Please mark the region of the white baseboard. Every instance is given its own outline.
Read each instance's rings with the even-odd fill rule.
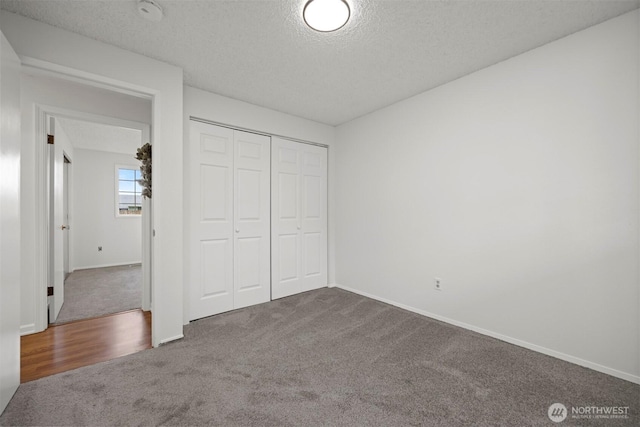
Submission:
[[[72,270],[74,271],[90,269],[103,268],[111,267],[126,266],[137,265],[141,265],[141,261],[131,261],[133,262],[115,263],[111,264],[107,264],[88,266],[76,267]]]
[[[29,324],[20,326],[20,336],[22,336],[32,334],[36,332],[35,324],[33,323]]]
[[[173,337],[165,338],[167,339],[160,340],[159,345],[163,345],[173,341],[178,340],[184,338],[184,334],[180,334]]]
[[[446,323],[466,329],[512,344],[556,358],[578,365],[603,373],[640,385],[640,377],[632,374],[621,371],[557,351],[491,331],[462,322],[451,319],[384,298],[338,284],[332,284],[328,287],[336,287],[357,294],[382,302]]]

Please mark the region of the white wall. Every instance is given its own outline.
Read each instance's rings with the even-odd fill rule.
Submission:
[[[37,228],[36,223],[36,144],[41,142],[36,141],[36,106],[53,107],[104,116],[146,123],[151,123],[151,102],[147,100],[96,88],[55,78],[34,75],[28,70],[23,72],[21,80],[22,136],[21,179],[21,201],[22,221],[21,225],[22,245],[21,326],[21,335],[41,331],[45,325],[37,325],[36,317],[36,298],[41,286],[36,283],[36,275],[33,261],[35,257]],[[62,128],[59,124],[55,129],[63,131],[55,138],[74,162],[74,150]],[[71,236],[76,235],[75,226],[74,201],[71,199],[70,214]],[[74,266],[75,255],[72,242],[71,262]]]
[[[74,259],[73,269],[79,269],[140,263],[142,243],[141,216],[115,216],[116,166],[128,166],[133,169],[139,169],[139,162],[131,155],[83,149],[76,149],[72,165],[74,172],[73,182],[75,206],[74,213],[74,224],[72,228]],[[102,251],[98,252],[98,246],[102,246]]]
[[[20,339],[18,335],[21,272],[20,267],[20,167],[20,61],[2,32],[0,32],[0,414],[5,408],[20,384]]]
[[[334,233],[333,196],[335,189],[334,169],[335,161],[335,128],[331,126],[283,113],[197,89],[185,86],[184,91],[184,141],[189,141],[189,118],[194,117],[232,126],[312,142],[328,145],[329,216],[328,245],[328,273],[329,283],[335,283]],[[185,202],[184,206],[189,206],[188,196],[190,185],[187,174],[185,174]],[[189,257],[187,240],[184,241],[185,259]],[[185,283],[189,283],[189,271],[185,269]],[[189,159],[187,143],[185,149],[184,160]],[[186,223],[185,240],[189,237],[188,226]],[[186,306],[184,322],[188,322]],[[185,296],[188,290],[185,286]]]
[[[639,15],[637,10],[337,127],[336,245],[336,282],[345,287],[636,382],[640,382],[639,235]],[[442,278],[444,290],[434,291],[433,277]]]
[[[183,255],[182,251],[183,229],[175,224],[183,224],[182,195],[183,188],[182,137],[183,113],[183,78],[181,69],[173,66],[14,14],[2,11],[0,17],[3,32],[20,57],[23,63],[58,72],[70,77],[153,97],[153,110],[152,131],[154,150],[154,188],[153,203],[155,236],[153,242],[153,293],[152,341],[154,346],[182,337],[183,309],[182,303],[183,291]]]

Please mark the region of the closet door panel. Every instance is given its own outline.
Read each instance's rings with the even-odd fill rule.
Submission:
[[[303,258],[305,262],[304,269],[304,277],[308,278],[320,275],[322,268],[321,252],[323,248],[322,241],[321,243],[322,237],[321,233],[313,232],[305,232],[303,235],[304,246],[303,244],[304,251]]]
[[[230,265],[232,252],[232,243],[230,239],[213,239],[201,241],[200,254],[200,263],[202,275],[199,282],[201,287],[198,294],[200,298],[207,299],[224,295],[229,295],[229,283],[231,275],[231,270],[228,266]]]
[[[252,169],[236,169],[237,185],[237,213],[236,220],[238,223],[253,224],[262,220],[264,216],[262,210],[264,207],[264,202],[261,197],[263,192],[261,182],[263,175],[263,171]]]
[[[273,137],[272,176],[272,266],[272,298],[278,298],[327,286],[327,148],[298,143]]]
[[[231,174],[230,167],[217,165],[205,164],[200,164],[200,192],[199,196],[200,200],[200,225],[205,229],[216,222],[221,223],[225,223],[231,220],[228,215],[230,206],[230,198],[228,192],[228,187],[230,186]]]
[[[234,130],[235,150],[234,166],[235,174],[234,201],[235,205],[234,231],[235,235],[234,249],[234,270],[235,274],[234,291],[234,309],[269,301],[271,296],[270,275],[270,137]]]
[[[294,294],[299,292],[299,284],[301,276],[300,263],[300,242],[299,231],[300,225],[299,178],[297,173],[279,172],[277,176],[278,182],[278,224],[277,247],[273,256],[277,258],[279,267],[277,279],[277,284],[274,299]]]
[[[300,176],[303,184],[301,189],[302,211],[301,227],[302,231],[302,274],[300,287],[302,292],[327,286],[327,148],[304,144],[299,144],[302,160]]]
[[[190,262],[191,282],[189,286],[189,318],[192,320],[233,309],[233,271],[232,266],[233,253],[233,132],[227,129],[191,121],[189,154],[191,190],[190,209]]]
[[[290,282],[294,281],[299,279],[298,258],[299,249],[298,240],[298,233],[292,234],[280,234],[278,242],[279,262],[279,275],[280,283],[289,287]]]
[[[299,218],[298,211],[298,175],[284,172],[281,172],[276,175],[279,197],[278,205],[279,213],[279,219],[283,225],[293,226],[297,226]]]
[[[236,292],[240,294],[244,292],[253,291],[257,289],[264,288],[264,282],[261,276],[259,267],[262,260],[262,250],[263,243],[262,238],[246,237],[236,239],[235,257],[236,261]]]
[[[282,298],[300,292],[301,272],[301,240],[300,236],[301,222],[300,179],[301,157],[297,143],[274,137],[272,141],[272,215],[272,299]]]

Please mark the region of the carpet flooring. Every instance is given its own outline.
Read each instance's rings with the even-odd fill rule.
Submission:
[[[65,300],[55,324],[59,324],[81,319],[85,319],[140,308],[141,304],[141,279],[142,273],[140,265],[134,265],[80,270],[77,270],[70,274],[65,282]]]
[[[546,414],[550,405],[557,402],[566,405],[629,406],[628,419],[567,419],[560,425],[607,426],[638,426],[640,386],[440,322],[342,290],[326,288],[196,321],[185,327],[185,338],[158,348],[23,384],[0,418],[0,425],[112,425],[329,426],[411,426],[554,426]]]

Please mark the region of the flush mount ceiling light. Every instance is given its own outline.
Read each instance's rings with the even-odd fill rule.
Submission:
[[[151,0],[139,0],[137,7],[139,14],[147,20],[155,22],[159,22],[163,17],[163,13],[162,9],[155,1]]]
[[[337,30],[341,28],[346,24],[350,17],[350,8],[346,0],[309,0],[306,4],[303,11],[303,17],[306,24],[314,30],[322,32],[329,32]]]

